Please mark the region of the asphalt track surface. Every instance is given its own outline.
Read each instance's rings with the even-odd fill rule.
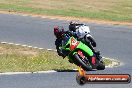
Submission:
[[[0,42],[9,42],[23,44],[29,45],[33,46],[47,49],[48,48],[55,49],[54,42],[55,38],[53,34],[53,29],[54,25],[58,25],[63,26],[66,30],[68,27],[68,21],[54,19],[42,18],[38,17],[22,16],[18,15],[0,14]],[[102,52],[102,56],[113,58],[114,58],[122,62],[122,65],[118,67],[112,68],[107,68],[103,71],[93,71],[87,73],[97,73],[102,74],[100,73],[106,74],[104,73],[111,74],[113,73],[118,74],[122,73],[124,74],[128,74],[132,75],[132,26],[114,25],[99,24],[93,23],[85,23],[90,26],[91,32],[98,44],[97,49],[98,49]],[[132,83],[126,84],[87,84],[83,86],[78,85],[76,82],[75,77],[77,72],[70,72],[66,71],[64,72],[48,73],[40,74],[42,73],[37,74],[37,73],[33,74],[5,75],[1,75],[0,78],[0,88],[132,88]]]

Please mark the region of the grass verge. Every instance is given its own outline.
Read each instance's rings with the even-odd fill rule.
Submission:
[[[67,58],[63,59],[61,58],[63,57],[59,57],[55,51],[40,50],[38,49],[31,48],[20,46],[11,45],[5,44],[0,44],[0,72],[33,72],[37,71],[54,70],[60,70],[58,71],[77,69],[78,67],[73,64],[69,63]],[[109,59],[105,60],[106,65],[108,65],[112,63]]]
[[[118,1],[112,0],[77,0],[0,0],[0,10],[14,11],[21,12],[26,12],[38,14],[54,15],[65,16],[77,17],[88,18],[94,19],[107,20],[117,21],[128,22],[132,22],[132,1],[130,0],[124,1],[126,0],[116,0]]]

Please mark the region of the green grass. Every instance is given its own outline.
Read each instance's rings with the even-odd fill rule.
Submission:
[[[132,22],[132,0],[97,0],[62,0],[0,0],[0,10],[14,11],[21,12],[26,12],[38,14],[54,15],[65,16],[79,17],[86,18],[96,19],[103,20],[121,21]]]
[[[112,64],[112,60],[109,59],[111,58],[105,58],[104,61],[106,65]]]
[[[62,57],[58,56],[56,52],[54,51],[41,50],[32,48],[25,47],[12,45],[4,44],[0,44],[0,72],[26,72],[24,71],[33,72],[38,71],[53,70],[57,70],[61,71],[66,70],[78,69],[78,67],[73,64],[69,63],[67,58],[63,59]],[[106,64],[106,65],[111,64],[111,61],[107,60],[105,60]]]
[[[4,44],[0,44],[0,72],[14,72],[14,71],[16,72],[21,71],[23,72],[27,71],[32,72],[37,71],[54,70],[69,70],[75,68],[76,68],[76,66],[72,64],[69,63],[67,59],[62,59],[62,57],[59,57],[56,52],[44,50],[42,50],[30,48],[20,46],[8,45]]]

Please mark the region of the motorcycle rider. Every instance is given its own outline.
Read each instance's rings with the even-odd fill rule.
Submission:
[[[95,53],[99,54],[99,50],[98,52],[95,52],[96,44],[95,40],[94,39],[90,33],[90,30],[88,26],[84,24],[80,24],[76,22],[72,21],[71,21],[69,25],[69,32],[75,36],[76,38],[77,36],[77,39],[81,41],[85,44]]]
[[[67,54],[68,53],[59,47],[62,46],[62,39],[63,41],[62,35],[65,33],[64,28],[59,26],[55,26],[54,29],[54,34],[56,38],[56,39],[55,43],[58,55],[63,57],[64,59]]]
[[[54,34],[56,38],[56,39],[55,43],[58,55],[63,57],[64,58],[67,56],[68,52],[60,48],[62,45],[63,36],[62,38],[63,34],[68,33],[70,33],[68,31],[64,31],[64,28],[63,27],[55,26],[54,29]],[[96,59],[95,55],[94,54],[91,58],[91,63],[92,61],[94,66],[96,62],[95,63]]]

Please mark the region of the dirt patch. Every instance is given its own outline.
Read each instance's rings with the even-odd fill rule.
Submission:
[[[65,20],[69,21],[73,20],[85,22],[95,23],[102,24],[107,24],[120,25],[128,25],[132,26],[132,22],[125,22],[115,21],[103,20],[99,20],[95,19],[85,18],[74,17],[64,16],[66,17],[62,16],[52,16],[44,15],[34,14],[23,12],[7,11],[0,11],[1,14],[17,14],[25,16],[28,15],[34,17],[48,18],[53,19]]]

